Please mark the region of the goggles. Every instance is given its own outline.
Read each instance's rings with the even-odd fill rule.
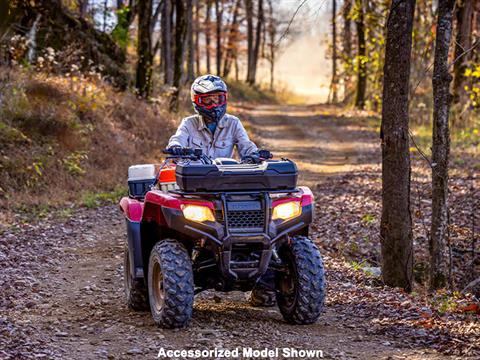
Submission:
[[[198,94],[194,95],[193,100],[196,105],[201,107],[203,108],[210,109],[221,106],[226,104],[227,100],[227,93],[225,92],[218,92],[220,93]]]

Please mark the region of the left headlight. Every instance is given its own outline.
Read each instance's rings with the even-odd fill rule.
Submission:
[[[189,220],[198,222],[211,221],[215,221],[212,210],[209,208],[205,206],[197,205],[182,205],[181,209],[185,218]]]
[[[291,202],[284,203],[278,205],[273,208],[272,218],[273,220],[280,219],[287,220],[296,217],[300,215],[302,211],[301,205],[299,201],[293,201]]]

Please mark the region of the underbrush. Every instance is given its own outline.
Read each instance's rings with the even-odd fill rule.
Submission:
[[[0,68],[0,207],[12,209],[21,206],[48,206],[81,199],[86,192],[96,193],[111,192],[126,181],[126,172],[129,164],[160,161],[161,153],[175,127],[174,115],[167,113],[166,101],[160,98],[150,103],[137,99],[132,93],[116,91],[99,79],[93,77],[87,78],[82,75],[59,76],[18,69]]]

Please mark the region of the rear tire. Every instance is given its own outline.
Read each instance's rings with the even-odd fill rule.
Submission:
[[[175,240],[171,239],[164,239],[157,243],[153,248],[150,254],[148,273],[148,289],[151,313],[154,320],[157,325],[164,328],[181,328],[188,325],[192,316],[194,296],[194,289],[193,274],[190,257],[184,246]]]
[[[132,277],[130,269],[131,264],[130,253],[127,243],[124,248],[124,286],[127,303],[128,307],[134,310],[139,311],[144,311],[149,309],[148,295],[144,280],[142,279],[136,279]]]
[[[322,312],[325,298],[325,277],[323,263],[319,250],[316,246],[308,237],[302,236],[294,236],[289,243],[280,248],[279,255],[283,262],[287,263],[288,273],[277,272],[275,278],[277,293],[277,302],[281,313],[287,322],[293,324],[310,324],[315,322]]]

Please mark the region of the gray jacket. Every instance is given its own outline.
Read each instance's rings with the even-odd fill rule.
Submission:
[[[243,126],[238,118],[226,113],[218,123],[214,136],[206,126],[201,116],[197,115],[190,116],[183,119],[175,134],[169,139],[168,147],[177,146],[196,148],[201,148],[205,154],[213,158],[226,157],[231,158],[233,155],[234,147],[236,144],[240,158],[258,150],[256,145],[250,140]]]

